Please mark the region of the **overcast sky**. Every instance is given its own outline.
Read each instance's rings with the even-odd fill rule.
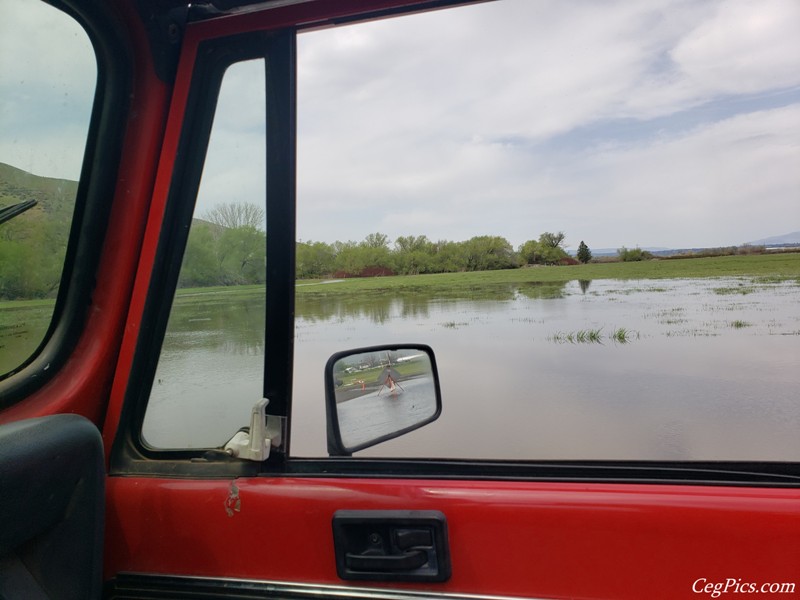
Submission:
[[[77,180],[79,176],[96,81],[96,61],[87,35],[71,18],[38,0],[0,0],[0,161],[38,175]]]
[[[679,247],[731,245],[800,229],[800,4],[797,0],[639,1],[503,0],[484,4],[302,34],[299,39],[298,237],[303,240],[361,240],[370,232],[458,240],[484,234],[506,236],[515,246],[546,231],[564,231],[572,250],[584,239],[591,248],[649,246]],[[95,74],[85,58],[86,45],[77,31],[45,26],[33,0],[0,0],[0,161],[43,175],[77,178],[86,118]],[[260,201],[263,196],[263,79],[260,65],[233,68],[225,82],[197,214],[219,201]],[[47,59],[21,64],[13,50],[40,44],[60,48]],[[24,30],[24,22],[36,23],[33,36]],[[41,103],[44,88],[50,91],[49,105]]]
[[[628,2],[505,0],[497,2],[307,34],[299,37],[299,234],[302,239],[361,239],[369,232],[459,240],[482,234],[503,235],[517,245],[546,231],[564,231],[573,249],[584,239],[591,247],[728,245],[800,229],[800,4],[797,0],[704,2],[657,0]]]

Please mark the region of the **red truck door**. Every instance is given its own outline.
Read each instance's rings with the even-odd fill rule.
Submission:
[[[63,412],[83,413],[102,430],[106,461],[103,593],[106,598],[643,598],[716,597],[725,593],[797,593],[800,553],[800,497],[797,463],[776,461],[504,458],[469,454],[470,438],[462,438],[465,457],[421,455],[388,444],[348,457],[323,424],[325,374],[330,409],[336,413],[336,373],[364,368],[355,362],[317,366],[315,372],[295,369],[297,249],[298,143],[303,126],[298,85],[298,39],[303,33],[463,3],[386,1],[221,3],[186,5],[139,2],[99,10],[76,1],[85,21],[123,40],[111,64],[126,64],[112,118],[91,138],[97,163],[110,159],[114,175],[96,168],[83,171],[89,198],[102,183],[112,200],[105,219],[81,226],[86,269],[97,284],[69,284],[92,301],[90,312],[67,311],[75,323],[44,386],[9,378],[3,422]],[[242,278],[237,299],[219,313],[207,310],[219,290],[203,279],[203,259],[232,262]],[[411,349],[387,360],[403,387],[402,359],[415,360],[428,349],[416,340],[342,340],[340,348]],[[300,378],[318,380],[317,419],[301,416]],[[223,206],[239,194],[254,198],[261,212],[225,216]],[[460,401],[441,385],[439,426]],[[247,249],[234,258],[203,253],[225,235],[226,248]],[[475,435],[500,440],[503,424],[483,428]],[[491,414],[485,395],[477,390],[470,402]],[[230,445],[239,428],[248,426],[243,443]],[[438,360],[444,373],[448,360],[434,347]],[[401,439],[435,430],[427,425]],[[451,8],[435,13],[447,23]],[[235,341],[218,332],[237,330]]]

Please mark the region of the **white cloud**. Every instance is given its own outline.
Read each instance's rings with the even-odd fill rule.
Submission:
[[[795,206],[800,189],[792,164],[798,161],[797,109],[770,105],[781,92],[784,105],[800,99],[792,87],[800,84],[794,32],[800,23],[795,5],[776,1],[765,8],[770,18],[758,19],[758,4],[731,2],[538,2],[511,0],[308,34],[300,37],[299,226],[302,239],[359,239],[378,228],[391,236],[425,234],[432,238],[462,239],[479,234],[503,234],[517,244],[546,230],[566,230],[571,244],[592,236],[602,245],[686,245],[739,243],[752,237],[747,227],[769,232],[799,220]],[[754,207],[767,201],[771,211],[760,216]]]
[[[670,54],[679,68],[697,88],[714,93],[757,93],[763,90],[800,84],[800,36],[797,31],[800,24],[800,4],[795,0],[764,0],[757,2],[746,0],[730,0],[720,4],[712,17],[704,21],[680,40]]]
[[[505,235],[516,245],[546,230],[565,230],[573,248],[582,237],[595,246],[731,244],[800,228],[798,162],[800,81],[800,5],[794,0],[626,1],[506,0],[304,34],[299,38],[299,236],[304,239],[358,239],[378,229],[392,236],[424,234],[433,239],[462,239],[481,234]],[[71,54],[88,50],[77,25],[59,35],[52,7],[15,0],[0,0],[0,64],[2,68],[0,160],[48,176],[77,177],[94,71],[79,68]],[[263,199],[263,67],[259,64],[233,68],[226,79],[197,213],[220,201]],[[18,49],[42,43],[62,49],[48,58],[26,63],[15,58]],[[55,100],[46,106],[35,103],[46,89]]]
[[[95,88],[96,66],[93,50],[86,34],[70,17],[38,0],[0,0],[0,132],[0,161],[45,176],[78,179]]]
[[[762,231],[780,231],[800,223],[800,171],[796,167],[800,162],[800,103],[789,107],[740,115],[723,121],[701,126],[685,133],[617,149],[601,150],[586,160],[590,173],[583,179],[577,196],[596,200],[584,203],[583,213],[591,218],[591,227],[607,236],[602,245],[626,244],[659,245],[728,245],[746,242]],[[586,230],[586,238],[594,232]]]
[[[264,60],[253,60],[230,66],[224,75],[217,110],[212,128],[205,164],[194,214],[201,217],[220,203],[241,202],[263,205],[266,192],[265,91]]]

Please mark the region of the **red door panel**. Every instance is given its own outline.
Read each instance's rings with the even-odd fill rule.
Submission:
[[[444,584],[415,584],[413,588],[442,592],[515,595],[527,597],[633,598],[676,598],[693,596],[692,588],[731,579],[760,584],[794,582],[800,572],[800,492],[794,490],[658,485],[487,482],[280,478],[237,479],[239,509],[229,512],[232,480],[204,481],[116,478],[109,480],[106,576],[128,572],[364,586],[340,581],[336,572],[331,522],[334,512],[341,509],[406,509],[442,511],[447,517],[453,577]]]

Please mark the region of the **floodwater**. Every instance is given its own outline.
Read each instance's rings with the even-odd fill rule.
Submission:
[[[400,296],[325,295],[298,296],[291,448],[292,456],[326,456],[323,368],[330,355],[342,350],[380,344],[424,343],[436,352],[443,400],[443,413],[437,421],[399,438],[360,452],[362,456],[514,459],[785,460],[800,461],[800,284],[740,279],[710,279],[626,281],[610,280],[575,281],[564,284],[513,284],[470,290],[468,299],[452,293],[425,294],[421,289]],[[183,297],[174,308],[145,423],[144,434],[150,444],[163,448],[219,446],[249,421],[250,407],[260,398],[263,357],[263,296],[223,300],[210,295],[206,301]]]

